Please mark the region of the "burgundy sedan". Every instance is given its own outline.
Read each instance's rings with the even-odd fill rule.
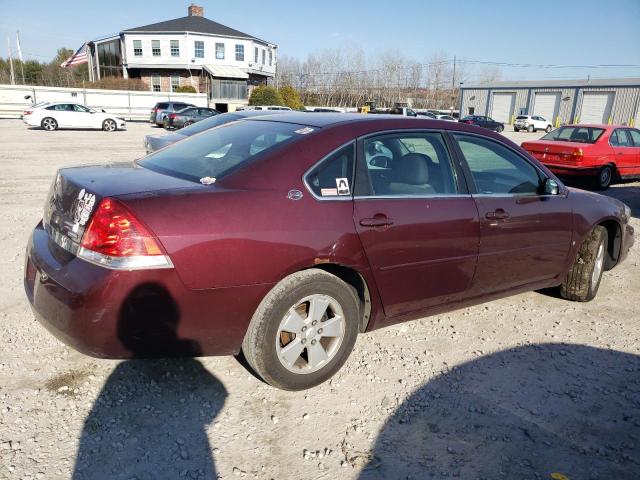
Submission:
[[[521,148],[501,136],[475,126],[436,120],[338,114],[285,113],[275,116],[250,118],[205,131],[135,162],[61,169],[53,182],[42,220],[36,227],[28,243],[24,281],[26,293],[40,322],[62,341],[88,355],[107,358],[244,354],[250,366],[268,383],[289,390],[309,388],[329,378],[347,359],[358,333],[531,290],[557,286],[566,299],[584,301],[594,298],[604,272],[624,260],[634,240],[629,207],[614,199],[565,187],[553,174]]]

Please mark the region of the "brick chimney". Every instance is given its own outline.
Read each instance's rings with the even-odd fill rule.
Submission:
[[[191,16],[198,16],[202,17],[204,12],[204,8],[195,4],[191,4],[188,8],[188,15]]]

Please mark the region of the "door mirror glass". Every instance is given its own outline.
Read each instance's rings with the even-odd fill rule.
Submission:
[[[546,195],[558,195],[559,193],[559,186],[556,180],[550,178],[546,178],[543,183],[543,194]]]

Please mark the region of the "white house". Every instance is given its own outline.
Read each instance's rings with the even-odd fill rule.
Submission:
[[[124,30],[117,35],[88,42],[90,80],[94,81],[109,76],[118,76],[142,79],[151,91],[166,92],[175,90],[178,86],[192,85],[200,93],[207,92],[218,110],[222,111],[233,110],[240,105],[246,105],[252,86],[267,84],[275,75],[277,45],[239,31],[205,18],[202,7],[192,4],[188,9],[188,16],[176,19]]]

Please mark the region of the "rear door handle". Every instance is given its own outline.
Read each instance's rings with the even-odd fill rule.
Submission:
[[[487,219],[496,220],[504,219],[509,218],[509,214],[503,209],[499,208],[492,212],[488,212],[485,216]]]
[[[375,216],[372,218],[364,218],[359,221],[360,225],[366,227],[375,227],[388,226],[393,225],[393,220],[389,218],[385,215],[380,214]]]

